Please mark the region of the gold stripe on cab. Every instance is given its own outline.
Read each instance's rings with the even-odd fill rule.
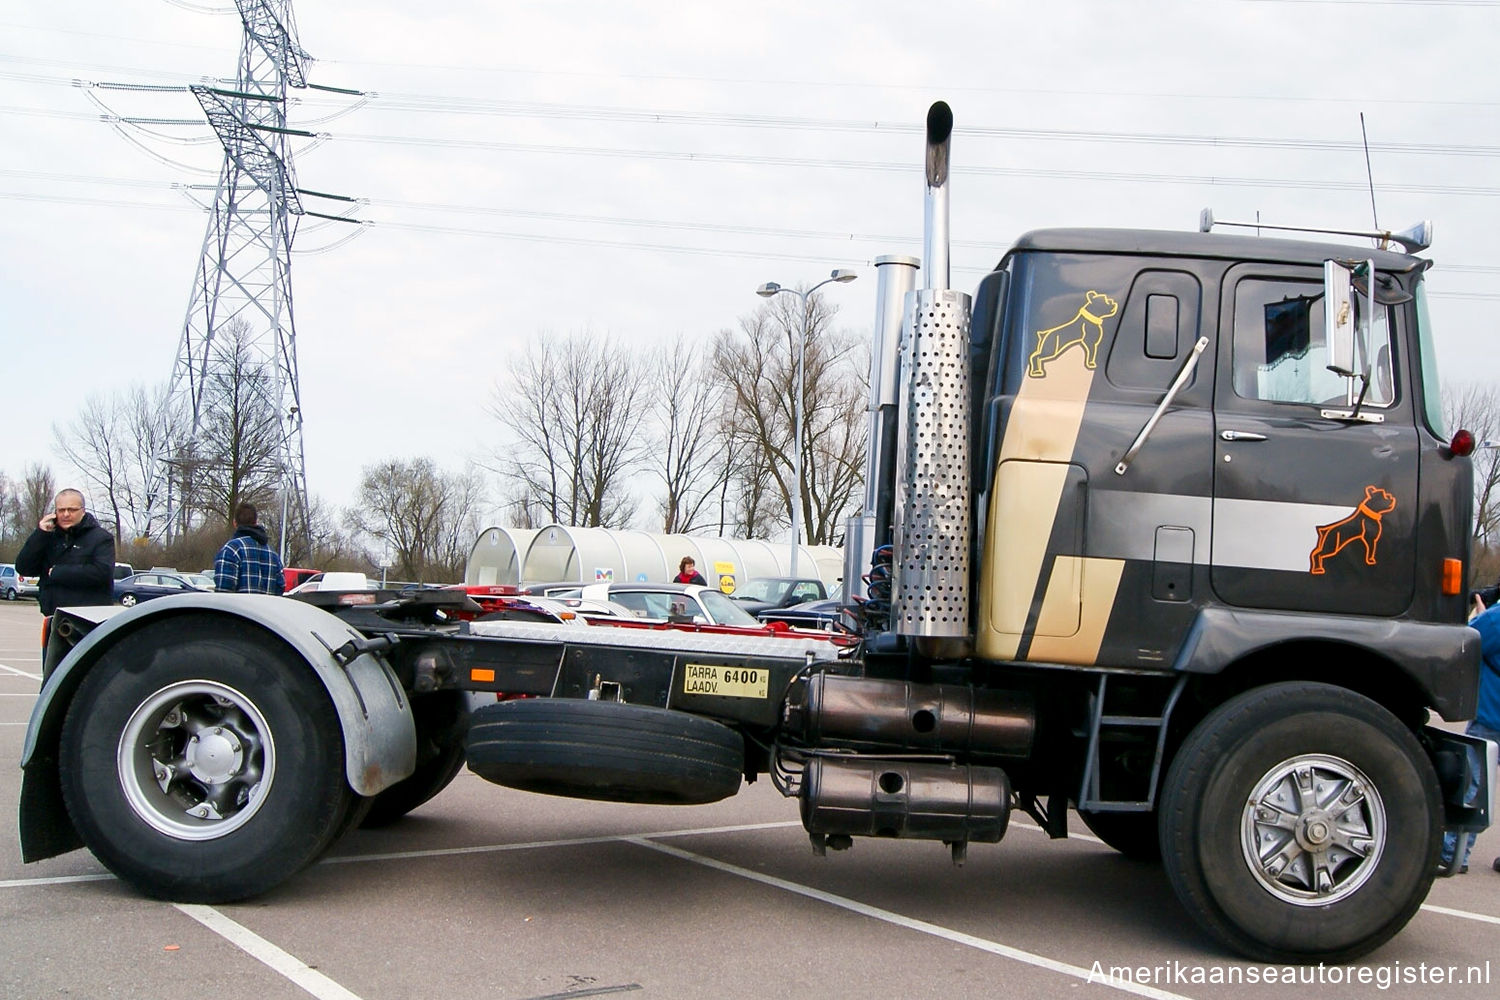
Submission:
[[[1077,664],[1091,664],[1096,662],[1118,589],[1124,566],[1124,560],[1065,556],[1057,556],[1038,621],[1070,615],[1075,615],[1079,625],[1072,635],[1042,634],[1042,628],[1032,639],[1027,656],[1027,660]],[[1073,603],[1076,599],[1069,582],[1081,578],[1081,608]]]
[[[1086,366],[1084,351],[1072,350],[1050,361],[1042,378],[1025,377],[1009,414],[991,495],[981,597],[975,650],[983,657],[1001,660],[1016,659],[1047,554],[1046,550],[1095,371]]]

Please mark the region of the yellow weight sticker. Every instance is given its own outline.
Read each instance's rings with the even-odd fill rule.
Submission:
[[[767,698],[770,671],[765,669],[696,664],[685,664],[683,690],[685,694],[762,699]]]

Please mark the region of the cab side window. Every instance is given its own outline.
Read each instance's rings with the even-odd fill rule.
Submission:
[[[1236,394],[1245,398],[1277,402],[1341,406],[1348,402],[1350,380],[1328,369],[1328,351],[1324,336],[1324,315],[1321,282],[1248,278],[1236,284],[1233,341],[1233,383]],[[1397,389],[1393,375],[1393,347],[1389,307],[1376,305],[1368,343],[1359,344],[1354,369],[1369,372],[1370,382],[1363,404],[1367,407],[1388,407],[1395,401]]]

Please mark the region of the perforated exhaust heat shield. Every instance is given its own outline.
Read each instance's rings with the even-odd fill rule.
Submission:
[[[970,397],[968,350],[972,305],[970,296],[942,287],[928,287],[909,294],[902,335],[902,375],[893,538],[894,544],[893,629],[904,636],[963,639],[969,635],[970,470]],[[928,114],[927,139],[926,248],[930,258],[941,262],[924,273],[929,284],[947,284],[948,149],[951,140],[952,114],[940,101]]]

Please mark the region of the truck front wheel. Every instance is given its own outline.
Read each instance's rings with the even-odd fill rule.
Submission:
[[[1202,925],[1240,953],[1265,962],[1348,961],[1370,952],[1398,932],[1415,913],[1431,887],[1441,838],[1441,799],[1435,773],[1414,735],[1383,707],[1351,691],[1322,683],[1280,683],[1246,692],[1214,710],[1187,738],[1168,772],[1161,804],[1161,846],[1171,884],[1186,908]]]
[[[187,902],[224,902],[264,893],[315,859],[345,825],[356,800],[346,781],[340,724],[328,695],[307,665],[252,627],[232,620],[193,616],[130,635],[95,665],[70,704],[63,726],[59,765],[66,808],[85,843],[110,870],[147,895]]]

